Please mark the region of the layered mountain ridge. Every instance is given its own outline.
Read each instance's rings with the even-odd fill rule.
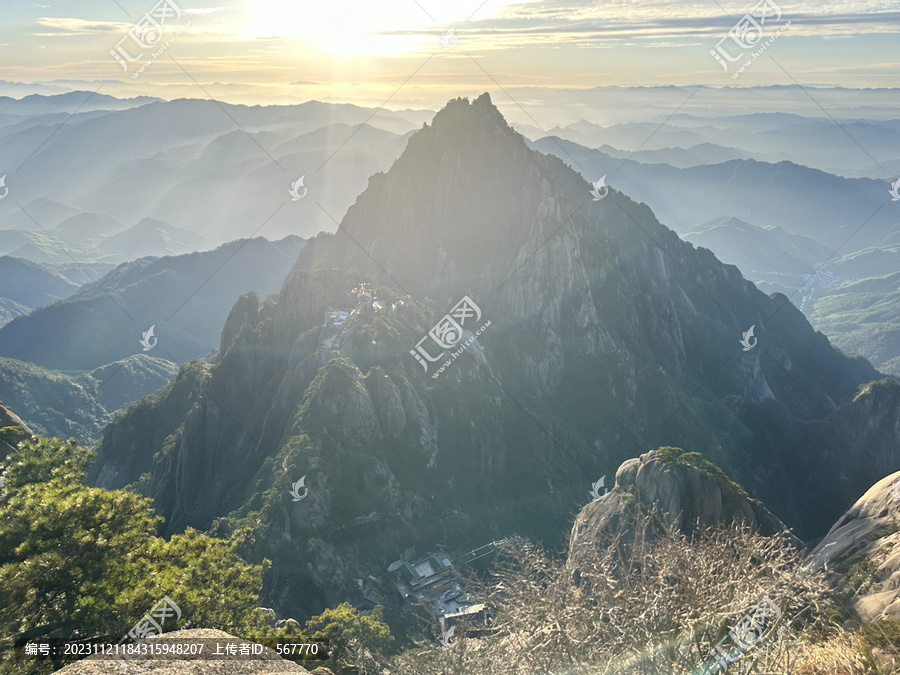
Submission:
[[[384,579],[359,587],[355,580],[379,573],[404,550],[442,543],[459,551],[514,532],[558,544],[566,522],[598,478],[659,444],[703,452],[804,538],[823,533],[857,495],[896,466],[892,450],[899,419],[896,382],[865,386],[881,376],[866,361],[843,356],[781,295],[766,296],[708,251],[695,248],[657,221],[650,209],[615,190],[596,201],[587,182],[559,159],[532,151],[485,96],[453,100],[414,136],[387,174],[374,174],[334,235],[321,235],[307,242],[280,293],[267,299],[243,295],[227,318],[217,358],[184,366],[176,380],[119,416],[106,430],[89,480],[104,487],[130,486],[153,497],[170,533],[189,525],[208,529],[220,516],[256,530],[257,554],[274,560],[265,603],[284,614],[303,615],[339,601],[391,596],[393,589]],[[437,378],[409,353],[465,297],[479,309],[478,324],[467,322],[451,349],[469,345]],[[753,325],[757,342],[744,350],[739,339]],[[298,500],[290,495],[302,477],[309,492]],[[473,342],[476,327],[491,323]]]
[[[140,334],[154,325],[161,345],[152,355],[175,362],[182,362],[208,354],[216,345],[218,331],[235,298],[252,289],[266,293],[278,288],[303,244],[299,237],[290,236],[272,243],[261,237],[234,241],[212,250],[158,258],[148,257],[122,264],[63,299],[16,318],[0,328],[0,356],[31,362],[44,368],[64,370],[91,370],[141,352]]]

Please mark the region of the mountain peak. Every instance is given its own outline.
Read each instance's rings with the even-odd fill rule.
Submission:
[[[296,269],[329,266],[356,270],[380,281],[388,269],[393,282],[415,295],[443,294],[462,286],[497,286],[499,271],[511,269],[518,250],[532,240],[539,241],[577,209],[560,184],[567,180],[582,184],[581,200],[588,198],[588,185],[556,158],[547,157],[528,147],[523,136],[511,128],[486,92],[472,101],[466,98],[453,98],[424,127],[409,138],[406,148],[387,173],[373,174],[366,189],[348,210],[340,226],[360,243],[349,246],[340,238],[321,237],[312,241],[297,261]]]
[[[508,124],[500,111],[493,103],[489,93],[484,92],[472,101],[465,97],[451,99],[435,116],[432,121],[432,128],[440,130],[445,127],[452,129],[463,127],[465,131],[470,132],[480,129],[485,130],[491,127],[510,133],[515,133]]]
[[[495,113],[499,114],[499,111],[493,103],[489,93],[488,92],[484,92],[472,102],[473,109],[480,112],[485,112],[489,114]]]

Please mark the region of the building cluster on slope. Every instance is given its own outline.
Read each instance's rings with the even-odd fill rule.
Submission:
[[[395,585],[404,602],[414,603],[427,607],[430,611],[432,619],[442,635],[446,635],[450,628],[462,622],[472,625],[487,625],[490,621],[490,610],[485,603],[477,603],[473,597],[462,590],[463,581],[447,554],[440,552],[430,552],[411,560],[402,558],[392,563],[387,570],[392,576]],[[462,560],[472,555],[468,554]]]

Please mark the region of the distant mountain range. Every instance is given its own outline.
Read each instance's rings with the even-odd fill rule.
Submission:
[[[679,233],[688,232],[698,224],[729,216],[751,223],[779,227],[789,233],[807,236],[834,250],[841,246],[843,254],[884,243],[900,232],[900,213],[890,199],[888,183],[882,180],[845,178],[784,161],[774,164],[750,160],[732,160],[724,163],[679,169],[666,165],[646,164],[615,159],[604,153],[562,139],[547,137],[534,143],[533,147],[542,152],[555,155],[578,170],[588,180],[593,182],[605,175],[607,184],[623,191],[648,204],[660,218]]]
[[[17,99],[6,96],[0,96],[0,113],[26,117],[58,113],[67,115],[77,110],[85,113],[98,111],[123,110],[161,100],[155,97],[143,96],[124,99],[98,93],[83,91],[72,91],[67,93],[51,95],[33,94]]]
[[[599,149],[616,157],[634,153],[633,159],[646,163],[666,163],[682,168],[699,164],[719,163],[732,159],[753,159],[775,163],[783,160],[843,176],[895,179],[900,169],[900,120],[878,120],[814,118],[785,113],[756,113],[744,115],[705,117],[682,114],[666,117],[664,123],[646,121],[602,126],[585,120],[548,130],[548,134],[591,148]],[[693,161],[692,153],[701,161]]]
[[[60,102],[56,97],[29,97],[21,102],[1,101],[0,138],[7,166],[22,168],[6,176],[11,196],[0,203],[0,251],[23,257],[33,253],[41,261],[54,254],[42,243],[28,241],[21,234],[16,241],[1,230],[50,231],[70,215],[85,214],[95,221],[104,219],[133,224],[137,213],[180,229],[176,241],[190,245],[181,229],[210,239],[206,248],[249,235],[265,224],[258,233],[272,240],[292,234],[305,236],[332,229],[374,172],[387,169],[405,145],[405,135],[420,126],[431,114],[409,110],[401,113],[313,101],[299,105],[277,106],[242,106],[203,100],[130,100],[116,104],[85,92],[73,92]],[[77,259],[91,252],[69,235],[81,233],[76,227],[60,238]],[[310,195],[300,202],[291,202],[289,187],[303,175]],[[97,250],[97,256],[121,255],[125,252],[109,243],[113,250]],[[85,236],[95,236],[104,229],[84,223]],[[133,249],[127,259],[151,255],[152,250]],[[74,103],[79,97],[95,105],[80,109]],[[16,246],[32,243],[32,248],[16,252]],[[71,117],[49,110],[75,112]]]
[[[721,261],[737,265],[748,279],[754,280],[771,275],[788,275],[802,281],[802,276],[813,274],[817,264],[825,261],[834,252],[813,238],[789,233],[777,226],[758,227],[732,217],[725,217],[703,224],[681,235],[684,240],[714,251]],[[795,289],[787,285],[789,292]]]
[[[150,98],[119,100],[85,91],[58,96],[30,96],[20,101],[0,98],[0,139],[9,165],[22,168],[6,175],[11,197],[0,202],[0,253],[42,262],[60,261],[67,255],[78,260],[121,262],[148,255],[175,254],[214,246],[255,232],[272,240],[291,234],[308,237],[320,231],[332,231],[373,174],[387,170],[405,147],[408,136],[431,117],[431,111],[372,109],[313,101],[298,105],[247,106],[192,99],[166,101]],[[856,227],[883,198],[884,180],[900,173],[897,120],[826,119],[787,114],[758,113],[714,118],[680,114],[669,119],[603,126],[586,120],[550,129],[551,139],[539,128],[520,125],[542,152],[573,154],[590,182],[607,173],[611,184],[648,203],[678,232],[726,215],[814,237],[818,227]],[[134,241],[148,247],[126,250],[111,237],[130,226],[141,227],[144,217],[167,225],[167,233],[145,233]],[[292,202],[288,187],[303,176],[308,195]],[[883,212],[863,230],[886,234]],[[853,239],[863,246],[880,245],[876,238],[863,231]],[[814,168],[840,175],[882,179],[854,184]],[[106,246],[94,249],[92,243],[106,237]],[[209,239],[197,243],[186,232]],[[87,160],[80,150],[94,148]],[[71,216],[81,217],[59,228]]]
[[[144,258],[120,265],[95,282],[88,283],[66,298],[14,319],[0,329],[0,356],[31,362],[45,368],[73,371],[91,370],[141,352],[140,336],[153,325],[159,344],[152,355],[178,363],[204,356],[218,345],[219,332],[234,301],[244,293],[254,290],[265,295],[278,289],[303,245],[300,237],[290,237],[274,242],[259,238],[235,241],[211,251],[156,258]]]
[[[69,296],[79,288],[79,284],[73,282],[51,269],[24,259],[2,256],[0,260],[0,294],[6,298],[29,308],[34,308],[46,305]]]
[[[462,551],[515,532],[554,545],[599,478],[660,444],[690,448],[714,462],[803,538],[820,537],[861,493],[895,467],[895,433],[900,417],[892,389],[869,384],[882,377],[866,360],[842,355],[781,295],[768,296],[708,251],[682,240],[658,220],[651,208],[624,195],[620,177],[600,201],[592,200],[589,182],[558,158],[532,150],[484,94],[473,101],[454,99],[415,135],[387,172],[373,174],[334,234],[320,234],[306,244],[276,297],[241,296],[224,323],[217,354],[188,365],[154,397],[137,403],[107,427],[88,478],[93,485],[132,488],[152,497],[169,533],[191,526],[207,529],[218,517],[252,532],[256,555],[274,561],[262,601],[284,615],[304,615],[348,598],[363,601],[356,579],[379,573],[405,549],[426,550],[437,542]],[[689,207],[712,187],[749,175],[728,196],[746,191],[748,204],[768,171],[767,209],[785,208],[776,188],[787,175],[832,180],[808,169],[739,160],[699,171],[671,169]],[[632,178],[648,192],[663,187],[651,180],[656,169],[642,165]],[[846,199],[874,200],[873,181],[860,181]],[[765,231],[802,247],[799,231]],[[288,491],[302,477],[309,492],[298,502]],[[738,342],[752,325],[756,330],[751,350]]]
[[[827,335],[834,344],[845,352],[863,355],[882,371],[900,375],[900,279],[900,245],[895,244],[866,248],[841,256],[809,237],[789,234],[777,227],[758,227],[734,218],[723,218],[698,227],[682,235],[685,240],[711,250],[724,262],[734,264],[763,291],[784,293],[804,312],[816,329]]]

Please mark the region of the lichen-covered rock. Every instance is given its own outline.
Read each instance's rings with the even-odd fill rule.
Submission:
[[[789,533],[786,526],[760,503],[749,498],[746,492],[719,469],[696,453],[687,453],[678,448],[665,447],[626,461],[617,470],[615,487],[606,494],[586,505],[577,516],[571,533],[569,551],[569,567],[577,568],[582,552],[607,540],[607,536],[619,532],[629,535],[636,509],[646,512],[655,507],[664,521],[689,534],[695,527],[708,527],[718,524],[729,524],[735,520],[744,522],[766,535],[783,533],[799,546],[799,541]]]

